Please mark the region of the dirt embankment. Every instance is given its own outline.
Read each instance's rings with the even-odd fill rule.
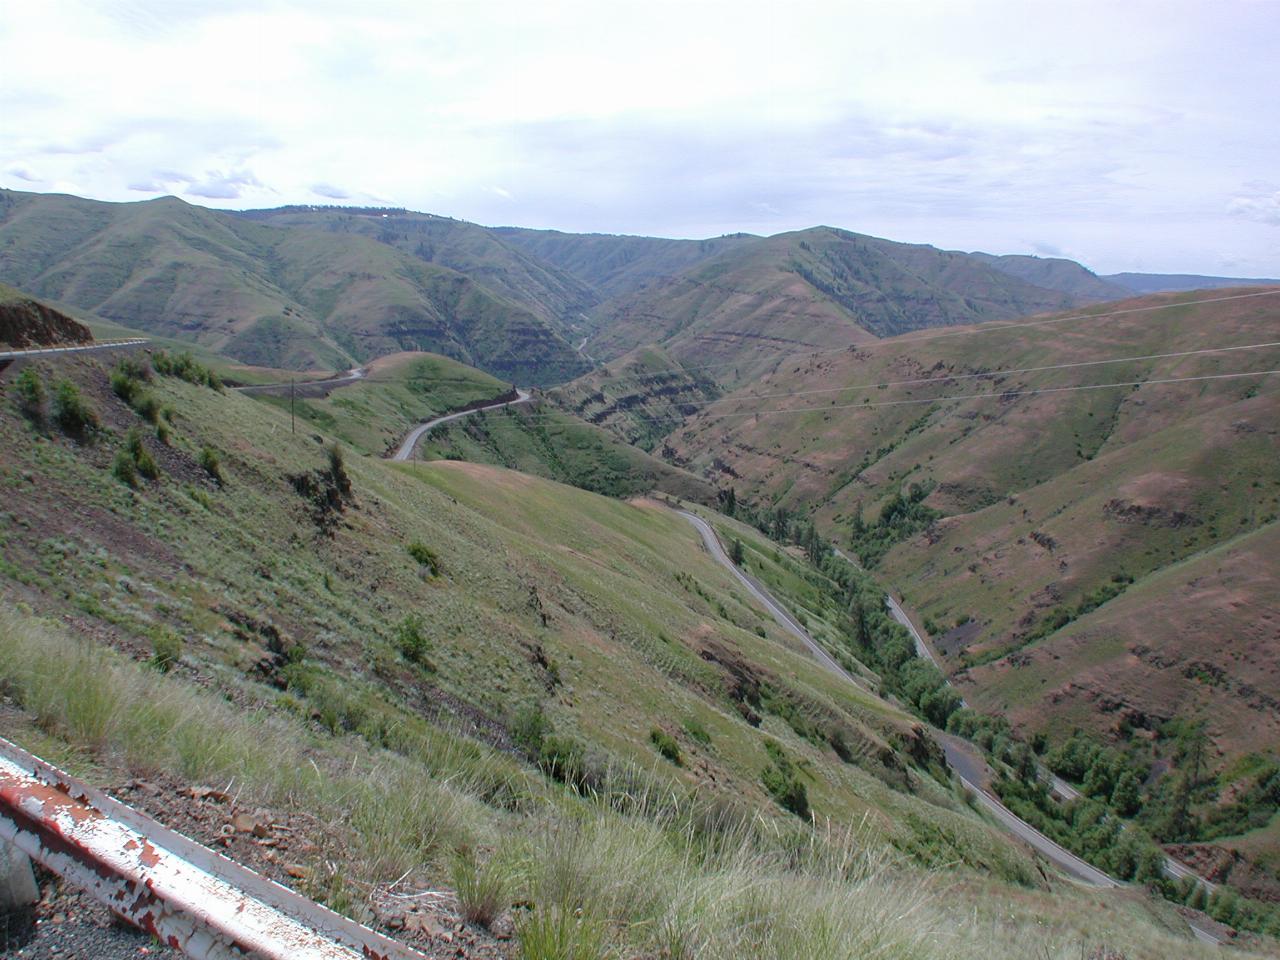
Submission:
[[[9,300],[0,300],[0,347],[5,345],[15,348],[25,348],[82,344],[92,343],[93,338],[88,328],[60,312],[28,297]]]

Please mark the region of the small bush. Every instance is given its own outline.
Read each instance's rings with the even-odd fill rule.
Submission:
[[[120,449],[116,453],[112,463],[111,471],[113,476],[121,482],[131,487],[136,487],[138,482],[137,470],[132,457],[126,449]]]
[[[39,375],[33,367],[27,366],[18,373],[13,382],[20,412],[38,426],[43,426],[45,418],[45,407],[47,396],[43,383]]]
[[[394,637],[395,646],[407,660],[434,670],[427,656],[430,644],[423,632],[424,623],[420,615],[410,613],[397,624]]]
[[[471,847],[458,852],[453,862],[451,873],[454,888],[459,900],[460,912],[464,920],[488,929],[508,905],[511,886],[511,877],[502,864],[491,858],[482,864]]]
[[[794,764],[786,755],[780,746],[768,740],[764,745],[772,763],[762,771],[761,780],[766,789],[780,806],[802,819],[809,819],[811,814],[805,785],[799,778],[798,772]]]
[[[417,540],[409,544],[407,548],[408,554],[432,576],[438,576],[441,569],[438,555],[430,548]]]
[[[157,424],[160,419],[161,406],[154,394],[148,391],[140,390],[135,393],[131,406],[138,414],[151,424]]]
[[[710,734],[697,718],[689,717],[683,723],[683,727],[687,734],[695,740],[705,745],[710,745],[712,739]]]
[[[65,433],[81,440],[90,432],[99,428],[100,422],[96,413],[84,399],[75,383],[66,379],[60,379],[55,385],[54,391],[53,410],[54,420]]]
[[[160,475],[160,469],[154,458],[144,445],[142,435],[139,429],[135,428],[130,430],[126,438],[126,449],[137,469],[138,474],[149,480],[157,480]]]
[[[663,757],[677,766],[683,765],[678,742],[667,732],[655,727],[651,730],[650,739],[658,751]]]
[[[223,385],[218,375],[210,368],[196,361],[190,352],[184,352],[175,356],[161,350],[154,354],[152,364],[157,373],[182,379],[193,384],[206,386],[219,392],[223,391]]]
[[[140,386],[138,382],[118,369],[110,374],[110,385],[113,393],[127,404],[132,404]]]
[[[510,730],[512,740],[521,750],[527,758],[536,760],[541,754],[545,739],[552,731],[552,727],[539,704],[527,704],[519,709],[512,720]]]
[[[224,476],[221,469],[219,456],[214,449],[206,445],[201,450],[197,458],[198,464],[220,487],[224,485]]]
[[[168,672],[181,658],[183,647],[183,639],[172,631],[159,626],[151,632],[153,655],[149,662],[156,668],[163,672]]]
[[[171,442],[171,431],[167,424],[162,421],[155,424],[155,435],[158,441],[165,446],[169,446]]]

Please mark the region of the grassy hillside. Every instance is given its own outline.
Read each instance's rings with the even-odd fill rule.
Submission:
[[[919,328],[1019,316],[1041,310],[1068,307],[1074,300],[1068,294],[1032,286],[963,254],[943,252],[931,247],[902,244],[824,227],[744,243],[665,281],[601,307],[602,331],[587,344],[590,353],[609,360],[643,344],[659,343],[684,364],[711,365],[711,376],[723,384],[740,384],[766,372],[786,356],[853,345]]]
[[[125,391],[109,381],[107,359],[40,363],[33,369],[59,395],[79,394],[80,440],[69,439],[66,419],[19,407],[5,372],[0,407],[6,522],[0,529],[0,671],[11,705],[3,715],[5,734],[98,780],[136,775],[190,785],[234,781],[246,801],[278,808],[317,827],[292,883],[384,928],[391,920],[374,891],[396,880],[409,889],[453,889],[473,903],[476,875],[496,884],[498,911],[520,899],[515,943],[530,958],[540,937],[560,931],[589,955],[754,956],[1025,957],[1028,947],[1051,957],[1074,957],[1088,944],[1108,943],[1131,959],[1205,955],[1169,910],[1138,892],[1105,894],[1041,876],[1026,855],[973,813],[934,762],[918,722],[898,709],[818,669],[700,548],[696,531],[663,506],[645,499],[624,503],[492,466],[451,462],[397,465],[329,449],[270,405],[155,372]],[[816,821],[791,816],[776,800],[801,788]],[[160,430],[136,412],[159,409]]]
[[[1274,723],[1280,561],[1273,532],[1280,506],[1275,423],[1280,412],[1280,377],[1221,379],[1076,392],[1057,389],[1080,384],[1191,377],[1280,368],[1280,348],[1095,364],[1098,360],[1175,353],[1280,340],[1280,304],[1270,295],[1195,305],[1204,295],[1176,294],[1091,309],[1101,318],[920,339],[909,336],[795,363],[706,409],[666,440],[697,472],[757,504],[813,513],[820,527],[900,589],[930,629],[966,697],[981,707],[1010,714],[1024,732],[1061,741],[1077,726],[1156,765],[1181,762],[1167,721],[1204,719],[1213,748],[1204,768],[1222,774],[1247,755],[1274,752],[1280,732]],[[1205,817],[1251,779],[1200,796]]]
[[[320,229],[333,233],[369,237],[419,259],[463,273],[491,291],[535,313],[566,339],[576,338],[584,327],[584,314],[602,299],[593,285],[543,259],[525,254],[517,244],[507,244],[500,233],[468,222],[440,216],[395,209],[286,207],[238,213],[241,217],[278,226]]]
[[[1181,291],[1249,286],[1275,286],[1280,284],[1279,279],[1217,277],[1200,275],[1172,274],[1122,273],[1100,277],[1105,281],[1120,285],[1135,294],[1144,294],[1171,291]]]
[[[687,240],[599,234],[578,234],[510,227],[496,227],[488,232],[548,263],[553,264],[587,284],[597,292],[602,300],[630,294],[652,284],[666,280],[703,261],[724,251],[752,243],[759,238],[744,233],[702,240]]]
[[[1075,261],[1064,259],[1022,255],[1009,255],[997,256],[976,252],[968,255],[980,259],[996,269],[1042,288],[1061,291],[1077,298],[1080,303],[1116,300],[1132,296],[1135,291],[1117,282],[1101,278]]]
[[[610,363],[551,392],[553,400],[575,415],[604,426],[626,441],[651,451],[681,418],[694,412],[703,404],[720,396],[721,391],[707,371],[696,368],[688,371],[659,346],[644,346],[636,349]]]
[[[346,368],[356,362],[407,349],[431,349],[524,383],[563,381],[586,365],[545,320],[461,273],[428,263],[369,238],[317,230],[274,228],[166,198],[141,203],[117,204],[4,191],[0,193],[0,278],[123,324],[163,335],[190,339],[253,365],[296,368]]]
[[[536,400],[532,404],[497,412],[480,412],[462,421],[440,425],[418,444],[416,460],[460,460],[504,466],[612,496],[627,496],[657,490],[702,502],[714,502],[715,489],[702,480],[617,439],[613,434]],[[317,426],[366,455],[381,455],[396,447],[411,428],[433,417],[508,393],[510,385],[460,363],[433,354],[397,354],[371,363],[365,379],[312,397],[304,386],[293,400],[294,412],[307,430]],[[288,411],[291,400],[284,391],[273,397],[258,397]]]

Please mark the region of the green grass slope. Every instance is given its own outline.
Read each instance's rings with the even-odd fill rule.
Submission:
[[[237,213],[247,219],[278,226],[318,229],[333,233],[369,237],[419,259],[462,273],[491,291],[535,313],[566,339],[577,336],[584,323],[584,314],[601,300],[594,287],[573,275],[508,243],[497,233],[466,221],[397,209],[341,207],[286,207]]]
[[[168,336],[190,339],[249,364],[296,368],[341,368],[388,353],[409,349],[431,349],[522,382],[551,382],[570,378],[586,365],[546,321],[463,274],[420,260],[370,238],[318,230],[274,228],[166,198],[134,204],[109,204],[75,198],[4,192],[0,192],[0,278],[122,324]]]
[[[507,898],[534,904],[515,931],[523,956],[535,957],[539,931],[558,924],[599,952],[696,955],[955,957],[1074,956],[1084,943],[1108,942],[1132,958],[1204,955],[1165,908],[1138,894],[1107,895],[1040,878],[1025,854],[975,815],[934,769],[911,757],[922,731],[912,717],[818,669],[701,549],[696,532],[669,510],[647,499],[624,503],[493,466],[454,462],[397,465],[351,453],[338,459],[271,405],[157,374],[134,389],[157,399],[160,434],[112,391],[106,360],[80,358],[36,365],[46,384],[72,383],[98,423],[77,442],[14,400],[6,371],[0,405],[5,521],[0,528],[0,670],[7,696],[4,733],[97,779],[141,769],[190,783],[235,781],[247,800],[305,812],[326,827],[300,870],[307,891],[380,926],[388,920],[361,890],[395,881],[470,896],[458,860],[501,880]],[[778,776],[804,785],[816,824],[786,814],[765,788]],[[838,728],[845,748],[842,760],[825,737]],[[167,675],[147,666],[163,652]]]
[[[551,230],[537,230],[514,227],[495,227],[488,231],[510,245],[521,249],[547,263],[553,264],[587,284],[598,293],[602,300],[633,293],[651,284],[666,280],[703,261],[724,251],[752,243],[760,238],[744,234],[737,234],[702,240],[686,240],[603,234],[577,234]]]
[[[809,357],[703,411],[666,441],[699,473],[757,503],[813,512],[820,526],[902,591],[930,628],[969,700],[1000,713],[1009,709],[1024,731],[1062,739],[1075,725],[1148,756],[1147,738],[1167,720],[1205,718],[1215,751],[1210,766],[1219,772],[1252,751],[1275,751],[1279,732],[1273,723],[1280,563],[1273,530],[1280,507],[1276,422],[1280,408],[1280,376],[1215,379],[1219,374],[1280,368],[1280,348],[1158,358],[1152,356],[1280,340],[1280,298],[1264,295],[1221,301],[1204,293],[1165,295],[1090,309],[1099,319],[983,329],[961,336],[898,338],[865,349]],[[1071,385],[1184,377],[1211,379],[1074,392]],[[1166,763],[1176,744],[1154,747]],[[1096,361],[1147,356],[1119,364]]]
[[[1061,291],[1076,297],[1080,303],[1109,301],[1131,297],[1135,291],[1118,283],[1101,278],[1077,262],[1061,258],[1047,258],[1025,255],[997,255],[975,252],[968,255],[981,260],[998,270],[1042,288]]]
[[[611,359],[645,343],[660,343],[679,361],[709,366],[716,381],[738,385],[764,373],[788,355],[844,347],[919,328],[1013,317],[1072,304],[1070,295],[1033,286],[963,254],[892,242],[824,226],[742,244],[634,295],[610,302],[600,309],[602,331],[587,344],[589,353]]]
[[[672,424],[693,413],[703,404],[720,396],[721,391],[707,372],[699,369],[687,370],[658,345],[638,348],[600,368],[552,391],[553,400],[574,415],[606,427],[626,441],[651,451],[670,432]]]

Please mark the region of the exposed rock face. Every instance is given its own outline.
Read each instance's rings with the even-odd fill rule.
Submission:
[[[15,348],[23,348],[91,343],[93,338],[88,328],[62,313],[35,300],[18,295],[11,298],[5,296],[6,291],[0,288],[0,344]]]

